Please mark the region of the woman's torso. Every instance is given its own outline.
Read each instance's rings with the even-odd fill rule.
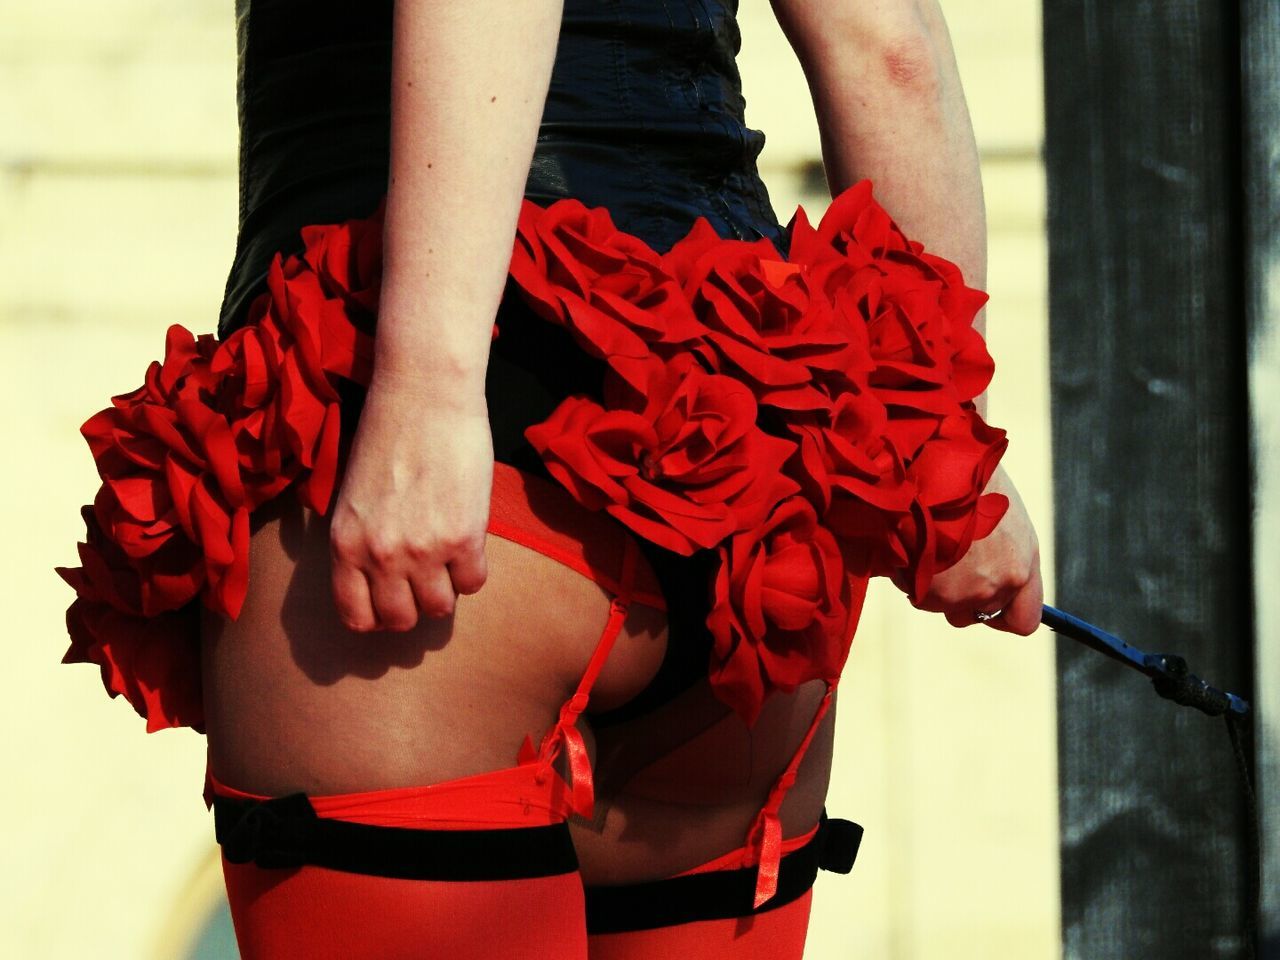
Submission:
[[[660,252],[668,248],[702,215],[721,235],[750,239],[766,236],[781,245],[782,233],[755,165],[765,135],[746,126],[740,76],[734,59],[740,46],[736,0],[566,0],[555,64],[524,195],[543,205],[570,195],[590,206],[606,206],[619,228],[639,236]],[[239,325],[275,251],[297,250],[299,226],[369,215],[385,191],[388,163],[391,18],[393,0],[373,0],[357,4],[327,0],[237,0],[240,196],[239,237],[219,321],[221,337]]]

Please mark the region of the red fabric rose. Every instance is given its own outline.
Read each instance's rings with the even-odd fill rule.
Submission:
[[[141,588],[137,597],[119,597],[119,608],[139,616],[152,616],[187,604],[206,583],[219,609],[238,612],[247,576],[247,555],[237,554],[232,541],[247,540],[249,500],[237,468],[237,453],[228,423],[205,404],[218,390],[220,377],[210,369],[216,343],[209,335],[197,339],[176,324],[168,330],[165,360],[151,365],[143,388],[113,399],[113,405],[90,418],[82,427],[103,481],[93,506],[96,521],[135,569]]]
[[[789,252],[791,261],[809,263],[832,259],[846,260],[855,269],[896,252],[912,252],[913,246],[887,213],[873,197],[871,180],[864,179],[852,185],[833,198],[816,229],[811,226],[802,208],[798,208],[788,228]]]
[[[967,286],[957,265],[941,257],[921,251],[918,258],[939,276],[943,284],[939,299],[943,313],[950,320],[949,331],[951,342],[951,363],[955,389],[961,401],[969,401],[981,394],[989,384],[994,372],[994,363],[986,348],[985,339],[972,325],[976,315],[989,299],[987,292]]]
[[[850,314],[867,325],[877,368],[871,380],[884,391],[902,390],[894,397],[908,407],[919,404],[936,411],[945,404],[968,401],[985,390],[994,368],[981,337],[971,324],[989,295],[966,285],[956,264],[924,251],[922,244],[908,240],[871,195],[870,181],[862,181],[835,198],[815,231],[800,208],[791,224],[791,259],[805,263],[812,282],[825,290],[842,313]]]
[[[141,388],[118,397],[81,427],[103,481],[91,508],[85,507],[87,539],[79,548],[81,568],[54,568],[78,593],[66,618],[72,641],[63,662],[97,662],[112,696],[124,694],[152,729],[200,723],[196,599],[227,618],[237,618],[248,588],[249,515],[294,482],[304,505],[326,513],[336,480],[340,420],[339,377],[367,384],[372,368],[372,336],[351,319],[376,302],[378,230],[366,221],[303,230],[307,248],[301,257],[275,258],[268,271],[267,290],[249,306],[249,323],[221,342],[209,334],[196,337],[177,323],[168,329],[163,360],[151,363]]]
[[[526,429],[525,435],[542,457],[549,471],[587,508],[605,510],[639,534],[674,552],[689,556],[696,549],[713,547],[735,530],[751,525],[781,497],[798,489],[794,481],[779,478],[779,470],[796,445],[765,433],[756,423],[757,406],[749,389],[737,379],[704,371],[693,356],[685,353],[666,363],[651,357],[639,401],[616,377],[607,377],[603,404],[584,395],[566,398],[547,419]]]
[[[371,216],[338,224],[301,227],[300,234],[305,246],[302,258],[321,284],[327,298],[341,300],[347,308],[350,321],[368,332],[372,332],[372,322],[376,314],[380,291],[383,261],[382,252],[382,239],[385,211],[385,196]]]
[[[828,505],[820,516],[876,573],[888,575],[918,601],[932,576],[960,560],[972,541],[990,532],[1008,504],[1001,499],[979,497],[1006,446],[1005,432],[992,429],[980,420],[969,401],[987,387],[994,367],[981,337],[971,324],[988,295],[964,284],[960,268],[908,239],[874,199],[865,180],[840,193],[814,229],[799,209],[790,226],[790,257],[804,264],[811,284],[830,295],[836,312],[866,331],[872,367],[866,378],[869,395],[884,406],[888,418],[880,429],[883,446],[872,443],[864,452],[880,455],[880,463],[896,463],[913,495],[907,507],[873,499],[865,487],[815,502]],[[833,489],[819,467],[836,467],[834,439],[844,433],[803,423],[792,428],[805,430],[802,482],[808,491]],[[959,496],[961,484],[969,484],[966,496]]]
[[[1008,501],[980,494],[1006,444],[1004,433],[981,422],[970,403],[991,378],[991,360],[971,323],[987,295],[966,286],[958,268],[905,237],[862,182],[839,195],[815,230],[797,210],[786,261],[767,240],[748,243],[718,237],[704,218],[661,257],[640,239],[617,229],[606,211],[567,198],[544,208],[524,201],[513,248],[509,279],[537,316],[565,327],[582,348],[603,361],[601,394],[571,397],[525,434],[556,478],[588,508],[605,510],[642,536],[679,554],[716,548],[719,566],[711,584],[714,680],[720,694],[751,722],[769,691],[840,674],[869,574],[884,573],[913,596],[995,526]],[[369,384],[382,260],[380,207],[370,218],[302,229],[303,255],[275,259],[245,326],[223,341],[170,327],[163,360],[152,364],[140,389],[116,398],[82,427],[103,481],[86,521],[80,568],[56,568],[78,594],[66,616],[72,642],[64,661],[97,663],[112,696],[124,694],[153,729],[201,723],[196,599],[227,616],[237,616],[247,588],[249,518],[253,510],[295,482],[305,505],[326,513],[336,479],[341,379]]]
[[[83,567],[57,570],[76,591],[78,597],[67,610],[66,623],[71,642],[62,663],[88,662],[100,665],[103,685],[112,698],[123,694],[136,711],[147,720],[147,732],[175,726],[191,726],[200,733],[204,730],[197,609],[191,604],[148,616],[140,613],[155,579],[154,568],[139,571],[99,527],[93,509],[87,505],[81,510],[89,534],[79,550]],[[175,538],[153,555],[157,567],[164,569],[166,553],[190,554],[194,545]],[[179,556],[174,566],[181,570],[190,566],[188,556]]]
[[[908,479],[904,461],[884,436],[889,421],[884,405],[868,390],[843,392],[823,410],[793,417],[786,426],[799,439],[799,453],[787,464],[787,473],[796,478],[826,524],[845,537],[859,538],[867,534],[858,525],[841,522],[845,506],[852,501],[878,511],[897,513],[908,509],[917,491]]]
[[[574,198],[564,198],[543,209],[527,199],[522,203],[509,275],[526,301],[538,316],[566,327],[587,352],[604,360],[636,390],[643,390],[646,359],[655,348],[669,355],[704,332],[674,278],[668,273],[657,253],[640,239],[617,229],[605,208],[588,208]]]
[[[753,527],[736,533],[719,547],[712,608],[705,621],[714,639],[711,669],[712,688],[749,724],[753,726],[765,699],[772,690],[789,691],[813,679],[837,680],[848,654],[865,587],[866,576],[849,577],[835,536],[819,523],[811,505],[803,496],[791,496],[779,502],[767,519]]]
[[[691,232],[663,255],[663,262],[680,281],[707,333],[693,348],[712,369],[738,377],[751,385],[759,403],[787,410],[811,410],[823,407],[830,397],[822,388],[823,379],[837,374],[842,377],[872,368],[866,353],[866,337],[833,310],[831,301],[822,291],[813,289],[800,266],[784,261],[768,239],[749,242],[720,239],[704,218],[699,218]]]
[[[987,536],[999,522],[1010,504],[1003,494],[982,494],[1008,444],[1005,430],[988,426],[971,406],[960,413],[945,419],[937,434],[926,443],[907,473],[919,492],[910,513],[900,518],[894,533],[901,549],[916,560],[913,565],[894,575],[894,581],[918,603],[923,597],[933,576],[960,561],[973,541]]]

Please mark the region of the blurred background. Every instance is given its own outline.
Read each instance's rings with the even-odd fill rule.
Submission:
[[[177,321],[197,333],[213,331],[234,244],[237,212],[234,24],[230,0],[116,0],[108,6],[48,0],[4,8],[0,54],[0,350],[9,468],[0,473],[0,505],[7,548],[0,556],[13,682],[0,707],[6,731],[0,750],[7,777],[0,842],[8,866],[0,880],[0,955],[15,957],[223,960],[236,957],[210,817],[202,801],[204,740],[186,728],[148,736],[127,703],[106,699],[95,668],[58,664],[67,642],[62,616],[72,594],[51,568],[75,562],[79,505],[92,499],[98,481],[78,426],[112,395],[136,388],[147,363],[161,354],[166,326]],[[1047,630],[1027,639],[984,629],[954,630],[940,617],[915,611],[890,587],[873,590],[842,685],[831,814],[860,822],[867,832],[853,873],[819,877],[807,958],[1053,959],[1064,955],[1059,763],[1059,645]],[[1031,0],[948,0],[944,4],[981,152],[990,235],[988,337],[997,366],[988,419],[1010,432],[1006,463],[1040,532],[1048,602],[1054,602],[1054,510],[1049,357],[1049,277],[1041,7]],[[741,0],[742,68],[749,124],[767,133],[760,166],[781,222],[801,203],[815,223],[829,200],[821,170],[818,135],[803,76],[765,0]],[[1127,951],[1089,952],[1069,929],[1067,956],[1138,956]],[[1238,942],[1189,956],[1237,956]],[[1162,906],[1195,911],[1194,899]]]

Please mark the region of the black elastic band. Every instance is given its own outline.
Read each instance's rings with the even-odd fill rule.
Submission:
[[[848,820],[828,819],[824,814],[815,837],[802,847],[782,857],[776,895],[756,910],[753,906],[757,875],[756,867],[706,872],[649,882],[616,886],[590,886],[585,889],[587,928],[592,935],[652,929],[699,921],[735,918],[775,910],[800,898],[813,886],[819,869],[848,874],[853,866],[864,828]]]
[[[264,868],[291,868],[307,864],[356,873],[390,878],[453,881],[493,881],[554,876],[577,871],[578,861],[566,821],[546,826],[489,829],[441,830],[369,825],[318,816],[304,792],[265,800],[244,800],[214,795],[215,836],[227,860],[233,863],[253,862]]]

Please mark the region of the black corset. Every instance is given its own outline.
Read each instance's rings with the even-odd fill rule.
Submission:
[[[745,125],[740,76],[734,60],[740,46],[735,0],[566,0],[556,58],[525,195],[541,205],[566,196],[609,209],[616,224],[664,252],[703,215],[722,236],[750,239],[769,236],[782,250],[783,235],[755,166],[765,135]],[[224,336],[241,323],[248,298],[257,293],[273,252],[299,250],[299,227],[369,215],[386,189],[389,148],[391,0],[237,0],[240,202],[238,243],[221,311],[219,334]]]

